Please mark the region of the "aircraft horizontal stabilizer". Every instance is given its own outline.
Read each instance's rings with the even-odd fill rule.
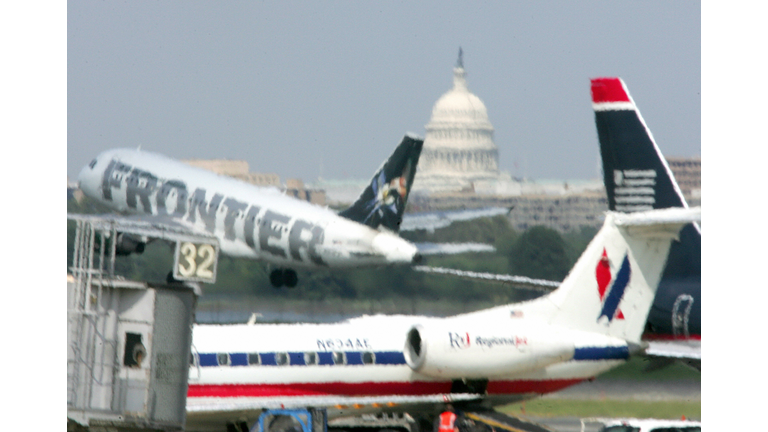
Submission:
[[[474,243],[470,242],[464,243],[439,243],[424,242],[420,243],[414,243],[422,255],[448,255],[466,253],[473,253],[496,252],[495,246],[482,243]]]
[[[561,282],[539,279],[535,279],[523,276],[467,271],[439,267],[421,266],[413,266],[414,270],[423,272],[456,276],[471,279],[476,279],[489,281],[506,283],[521,288],[539,290],[548,292],[557,288]]]
[[[630,213],[631,214],[620,213],[616,213],[616,217],[615,222],[617,226],[631,226],[677,224],[695,222],[701,222],[701,207],[693,207],[691,208],[672,208],[650,211]]]
[[[509,214],[512,208],[498,207],[489,207],[487,208],[436,211],[413,213],[408,213],[403,216],[403,221],[400,227],[400,231],[426,230],[431,231],[449,226],[454,222],[471,220],[479,218],[488,218],[496,216]]]
[[[701,221],[701,210],[699,206],[694,208],[671,208],[651,211],[639,212],[628,214],[620,213],[616,213],[615,222],[616,226],[626,229],[629,234],[633,236],[662,238],[667,237],[679,240],[680,230],[681,224]]]

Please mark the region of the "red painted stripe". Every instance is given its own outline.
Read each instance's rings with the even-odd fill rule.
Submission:
[[[221,385],[205,384],[189,384],[188,397],[265,397],[288,396],[319,396],[324,395],[357,396],[398,395],[417,395],[450,393],[451,382],[370,382],[356,383],[330,382],[328,383],[301,383],[279,384],[225,384]]]
[[[619,78],[596,78],[591,80],[591,90],[593,103],[612,102],[630,102],[630,99],[625,91]]]
[[[190,383],[188,387],[188,397],[258,397],[303,396],[374,396],[397,395],[419,396],[450,393],[452,384],[449,380],[444,382],[379,382],[345,383],[341,382],[321,383],[261,384],[196,384]],[[553,392],[580,382],[583,379],[560,379],[558,380],[544,380],[490,381],[487,388],[487,392],[494,395]]]

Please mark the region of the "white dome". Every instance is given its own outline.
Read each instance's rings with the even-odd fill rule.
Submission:
[[[432,191],[461,190],[473,189],[476,182],[489,182],[499,178],[498,159],[498,149],[493,140],[494,130],[489,120],[486,108],[483,102],[468,90],[460,51],[459,61],[453,70],[454,84],[453,88],[441,96],[433,107],[431,119],[426,126],[426,135],[416,175],[415,188]]]
[[[458,67],[454,69],[454,87],[440,97],[433,107],[431,120],[427,126],[427,129],[449,126],[468,127],[493,130],[489,121],[486,108],[483,102],[475,95],[469,92],[466,83],[466,73],[463,68]]]

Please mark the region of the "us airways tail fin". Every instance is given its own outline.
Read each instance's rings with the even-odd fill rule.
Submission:
[[[414,135],[407,134],[389,158],[375,173],[370,184],[361,194],[353,205],[339,213],[343,217],[362,223],[374,228],[384,227],[392,231],[398,232],[400,226],[407,201],[413,182],[419,157],[423,146],[423,139]]]
[[[627,212],[688,206],[678,185],[667,163],[632,98],[623,80],[615,78],[596,78],[591,80],[591,90],[602,159],[604,180],[610,210]],[[701,266],[701,232],[697,224],[690,224],[684,228],[679,241],[674,243],[669,254],[669,261],[663,279],[680,278],[700,280]]]
[[[619,78],[596,78],[591,80],[591,92],[603,166],[604,181],[608,197],[610,210],[626,212],[675,207],[688,207],[667,163],[630,95],[624,82]]]
[[[700,207],[690,209],[666,209],[629,214],[608,212],[603,226],[593,239],[558,289],[548,295],[532,301],[520,309],[529,313],[543,317],[551,323],[575,329],[604,334],[639,343],[667,257],[670,244],[684,225],[700,218]]]

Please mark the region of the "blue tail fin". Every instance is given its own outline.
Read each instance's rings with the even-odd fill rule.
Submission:
[[[413,135],[407,134],[386,162],[378,169],[370,183],[352,206],[340,212],[339,215],[354,221],[376,228],[382,226],[392,231],[398,232],[400,226],[407,201],[413,182],[419,157],[423,146],[423,139]]]
[[[604,181],[608,197],[610,210],[626,212],[688,206],[668,166],[621,78],[598,78],[591,80],[592,97],[603,165]]]

